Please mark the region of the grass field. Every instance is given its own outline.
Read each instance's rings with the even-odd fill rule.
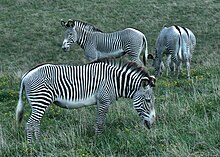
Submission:
[[[104,1],[86,0],[82,1],[70,0],[37,0],[33,1],[23,0],[0,0],[0,7],[0,80],[0,156],[82,156],[169,156],[188,156],[192,157],[205,156],[220,156],[220,55],[220,25],[219,21],[220,11],[220,3],[216,0],[188,0],[175,2],[171,0],[150,1],[140,0],[136,1],[124,0],[112,0]],[[186,81],[185,69],[178,80],[163,76],[157,79],[157,85],[155,89],[156,102],[155,106],[158,119],[152,129],[148,130],[142,125],[138,115],[133,108],[131,100],[121,99],[111,106],[107,117],[105,131],[102,135],[96,137],[94,128],[96,115],[95,106],[73,110],[65,110],[54,105],[50,106],[42,121],[40,141],[28,145],[25,136],[25,125],[31,111],[29,104],[25,100],[25,115],[20,127],[16,127],[15,116],[15,109],[18,101],[19,83],[22,74],[39,64],[45,63],[68,64],[74,65],[83,64],[88,62],[83,55],[83,51],[76,43],[67,54],[61,50],[64,30],[60,24],[60,19],[68,20],[69,18],[81,20],[93,24],[100,29],[107,32],[115,31],[128,27],[136,28],[144,33],[148,40],[149,52],[153,53],[156,38],[164,24],[185,26],[191,29],[197,38],[197,44],[193,57],[191,73],[192,80]],[[153,74],[150,60],[148,64],[149,73]]]

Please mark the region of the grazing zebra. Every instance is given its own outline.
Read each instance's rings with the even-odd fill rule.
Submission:
[[[153,89],[156,81],[154,76],[149,76],[145,70],[134,62],[123,63],[108,59],[101,59],[89,64],[79,66],[59,65],[45,64],[37,67],[24,74],[21,80],[20,88],[19,99],[16,111],[16,118],[18,123],[20,123],[22,119],[24,106],[22,100],[23,90],[25,90],[26,96],[32,108],[32,112],[26,126],[27,134],[27,140],[31,141],[33,132],[38,139],[39,134],[39,128],[41,119],[49,105],[53,103],[63,108],[77,108],[94,104],[97,104],[96,131],[97,134],[102,134],[104,122],[108,108],[117,98],[124,97],[133,99],[133,104],[139,115],[149,129],[155,120],[154,99]]]
[[[152,59],[154,60],[153,65],[155,67],[156,75],[160,75],[163,63],[162,60],[163,54],[164,52],[167,56],[166,73],[168,76],[168,69],[172,69],[170,70],[173,71],[175,66],[176,77],[178,80],[178,69],[179,65],[181,67],[182,63],[185,63],[186,65],[187,78],[190,79],[190,64],[192,56],[196,43],[196,39],[193,33],[188,28],[177,26],[172,26],[170,27],[164,27],[161,31],[157,39],[156,44],[155,57],[154,57],[150,54],[148,55],[148,59]]]
[[[123,30],[115,32],[109,33],[104,33],[95,27],[83,22],[74,20],[70,20],[67,22],[61,21],[61,25],[67,29],[64,34],[64,39],[62,47],[63,51],[68,51],[71,45],[75,42],[84,50],[84,53],[88,60],[94,61],[100,58],[113,57],[120,57],[126,54],[130,56],[133,61],[140,65],[143,65],[139,57],[143,48],[145,47],[145,53],[143,56],[144,65],[148,55],[148,50],[147,41],[145,35],[141,32],[135,29],[131,28],[127,28]]]

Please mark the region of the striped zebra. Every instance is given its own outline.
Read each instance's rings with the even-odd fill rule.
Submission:
[[[145,70],[134,62],[123,63],[108,59],[102,59],[91,63],[79,66],[45,64],[37,67],[24,74],[21,80],[19,98],[16,110],[16,119],[19,125],[22,119],[24,106],[22,102],[22,96],[24,90],[32,109],[32,112],[26,126],[27,134],[27,140],[31,142],[33,133],[37,139],[39,136],[40,121],[49,105],[53,103],[63,108],[71,109],[96,104],[97,106],[96,129],[96,134],[101,134],[103,130],[104,121],[109,107],[117,98],[122,97],[133,99],[133,104],[139,115],[149,129],[155,120],[154,98],[153,89],[156,81],[154,76],[149,76]]]
[[[110,33],[105,33],[91,25],[87,23],[80,21],[74,20],[70,20],[67,22],[61,21],[61,25],[67,29],[64,34],[64,38],[62,48],[64,51],[68,51],[71,45],[76,42],[84,51],[84,53],[88,60],[94,61],[100,58],[113,57],[120,57],[126,54],[130,56],[131,60],[135,62],[140,65],[143,65],[143,64],[139,57],[144,47],[145,47],[145,53],[143,56],[144,65],[146,63],[148,52],[147,39],[143,33],[135,29],[131,28],[127,28],[123,30]]]
[[[166,73],[168,76],[168,70],[175,71],[177,80],[178,78],[178,73],[179,65],[182,70],[182,63],[185,63],[186,67],[187,79],[190,79],[190,64],[193,52],[196,44],[196,40],[195,36],[192,32],[192,31],[187,28],[178,26],[174,26],[168,27],[164,27],[161,31],[158,37],[156,42],[155,57],[154,57],[150,54],[148,55],[148,59],[153,59],[153,66],[155,67],[156,75],[160,75],[162,71],[161,70],[163,66],[162,58],[164,53],[168,56],[167,58],[166,69]]]

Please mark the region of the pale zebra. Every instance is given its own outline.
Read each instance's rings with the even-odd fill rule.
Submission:
[[[174,26],[168,27],[164,27],[161,31],[158,37],[156,42],[155,57],[154,57],[150,54],[148,55],[148,59],[153,59],[153,66],[155,67],[156,75],[160,75],[162,71],[161,72],[163,65],[162,58],[164,53],[168,56],[167,58],[166,69],[166,73],[168,76],[168,71],[170,68],[173,72],[175,68],[176,77],[178,80],[178,72],[179,66],[182,67],[182,63],[185,63],[186,67],[187,78],[190,79],[190,65],[192,57],[192,55],[194,51],[196,43],[196,39],[194,33],[193,35],[192,31],[187,28],[178,26]]]
[[[22,119],[24,106],[22,100],[23,90],[25,90],[26,96],[32,108],[32,112],[26,126],[27,134],[27,140],[31,141],[33,132],[38,139],[39,133],[40,121],[49,105],[52,103],[64,108],[76,108],[97,104],[96,133],[98,134],[102,133],[105,118],[110,104],[111,104],[120,97],[124,97],[133,99],[133,104],[139,115],[149,129],[155,120],[154,98],[153,89],[156,80],[154,76],[149,76],[145,70],[134,62],[124,63],[111,60],[103,59],[92,63],[79,66],[59,65],[45,64],[37,67],[24,74],[21,80],[19,99],[16,111],[16,118],[19,124]]]
[[[74,20],[70,20],[67,22],[61,21],[61,25],[67,29],[64,34],[64,38],[62,48],[64,51],[68,51],[73,43],[77,42],[81,47],[84,51],[84,53],[88,60],[94,61],[100,58],[113,57],[120,57],[126,54],[130,56],[131,60],[135,62],[140,65],[143,65],[142,61],[140,59],[140,54],[145,46],[145,52],[143,56],[144,65],[145,64],[148,54],[148,50],[147,39],[143,33],[135,29],[131,28],[127,28],[123,30],[110,33],[105,33],[101,31],[93,26],[81,21]]]

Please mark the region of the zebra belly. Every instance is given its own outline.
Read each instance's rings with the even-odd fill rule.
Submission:
[[[103,58],[104,57],[119,57],[125,54],[123,49],[119,49],[117,50],[108,51],[104,51],[102,52],[98,51],[99,57]]]
[[[63,108],[73,109],[82,107],[86,106],[95,105],[96,103],[96,97],[97,96],[93,95],[89,97],[84,99],[76,100],[68,100],[61,98],[57,98],[55,102],[54,103],[59,106]]]

